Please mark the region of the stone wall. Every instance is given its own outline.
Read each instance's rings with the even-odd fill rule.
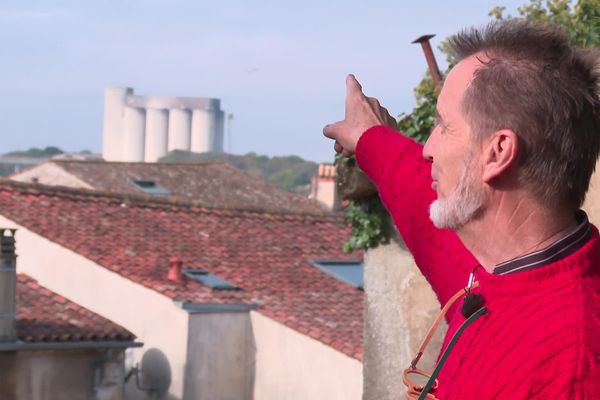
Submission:
[[[411,255],[398,235],[394,232],[391,243],[367,251],[364,262],[365,268],[364,274],[366,298],[365,307],[364,364],[364,387],[363,400],[396,400],[404,396],[405,388],[402,379],[402,371],[408,367],[427,331],[440,310],[440,305],[430,286],[416,266]],[[418,366],[425,371],[432,371],[442,343],[443,335],[447,328],[443,322]]]

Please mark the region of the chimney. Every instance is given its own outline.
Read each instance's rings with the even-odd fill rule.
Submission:
[[[167,278],[172,281],[179,283],[183,282],[182,271],[182,261],[176,256],[172,256],[169,260],[170,266]]]
[[[16,265],[15,242],[14,236],[16,231],[15,229],[10,229],[0,228],[0,342],[16,341]]]
[[[438,89],[441,88],[442,82],[442,78],[433,52],[431,46],[430,39],[436,35],[423,35],[412,42],[413,44],[417,43],[421,44],[428,66],[431,75],[435,85]]]
[[[335,166],[326,164],[319,164],[317,173],[313,178],[311,184],[311,194],[309,197],[316,200],[329,210],[336,211],[340,209],[340,203],[336,185],[336,170]]]

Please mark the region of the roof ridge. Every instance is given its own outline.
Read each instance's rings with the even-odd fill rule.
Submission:
[[[236,216],[244,215],[249,216],[269,215],[274,217],[303,219],[307,218],[314,219],[323,219],[336,221],[343,218],[342,213],[321,212],[283,211],[267,211],[258,209],[229,207],[212,207],[202,204],[198,201],[167,198],[152,197],[142,194],[129,194],[109,192],[83,188],[75,188],[63,186],[45,185],[38,183],[26,183],[4,179],[0,179],[0,190],[6,188],[25,193],[36,193],[60,196],[61,197],[87,197],[109,201],[111,200],[124,202],[140,207],[169,208],[177,208],[191,212],[196,211],[212,214],[220,214]]]
[[[49,158],[45,160],[44,159],[43,163],[49,162],[56,163],[62,163],[66,164],[69,163],[92,164],[116,164],[139,165],[149,165],[172,166],[192,165],[199,164],[203,165],[212,164],[228,164],[228,162],[224,160],[210,160],[204,161],[182,162],[153,162],[155,163],[147,162],[137,162],[115,161],[111,161],[92,159],[85,160],[77,159],[59,159]]]

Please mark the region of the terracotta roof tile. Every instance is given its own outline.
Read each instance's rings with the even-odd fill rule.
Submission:
[[[52,189],[47,187],[4,182],[0,187],[0,209],[3,215],[30,230],[79,253],[108,269],[176,300],[200,303],[234,303],[259,304],[261,313],[333,347],[354,358],[362,358],[363,292],[343,283],[311,266],[308,260],[317,259],[355,260],[362,255],[349,256],[340,250],[349,233],[349,227],[339,215],[282,214],[236,210],[216,210],[172,202],[94,194],[82,190]],[[240,287],[240,291],[224,291],[212,290],[200,283],[186,278],[182,285],[166,279],[171,256],[178,256],[186,267],[201,268]]]
[[[122,327],[39,285],[37,281],[25,274],[17,274],[17,293],[16,297],[17,319],[17,338],[26,342],[68,342],[88,340],[95,341],[133,341],[135,338],[133,334]]]
[[[220,161],[197,163],[155,163],[109,162],[93,160],[49,160],[28,170],[41,169],[48,164],[56,165],[98,191],[135,195],[143,195],[143,192],[130,182],[131,179],[149,179],[173,193],[167,198],[195,202],[205,207],[212,207],[254,210],[276,212],[295,212],[320,213],[325,211],[316,201],[297,195],[282,191],[258,178],[236,168],[225,162]],[[11,179],[17,179],[20,173],[12,174]]]

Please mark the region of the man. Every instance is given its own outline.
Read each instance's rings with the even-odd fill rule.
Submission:
[[[345,120],[326,126],[323,134],[335,140],[335,150],[348,155],[355,153],[359,166],[374,181],[405,242],[443,305],[466,284],[472,270],[480,287],[474,290],[484,298],[485,313],[465,327],[466,318],[455,308],[446,315],[450,325],[442,351],[449,350],[438,376],[439,386],[429,393],[439,399],[600,399],[600,235],[580,210],[600,148],[600,101],[596,92],[600,79],[594,71],[593,55],[571,47],[566,36],[553,26],[537,26],[521,20],[493,23],[483,29],[464,31],[449,42],[459,62],[447,76],[437,104],[438,122],[424,147],[392,130],[396,123],[374,98],[366,98],[354,76],[348,76]]]

